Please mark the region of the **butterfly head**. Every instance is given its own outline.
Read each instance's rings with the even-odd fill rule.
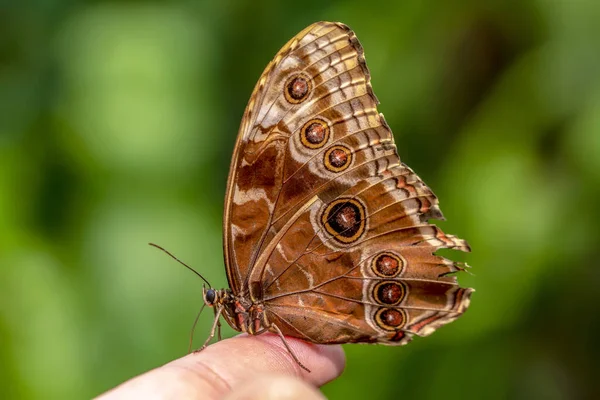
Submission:
[[[227,289],[219,289],[207,288],[205,285],[203,288],[203,299],[206,306],[213,307],[225,306],[233,301],[231,291]]]
[[[217,292],[216,290],[211,288],[207,289],[204,286],[203,291],[203,298],[206,305],[213,307],[215,304],[218,299],[217,296]]]
[[[239,331],[244,331],[244,318],[241,319],[236,315],[240,312],[245,315],[247,314],[247,304],[243,302],[243,299],[238,298],[228,289],[215,289],[208,287],[203,287],[203,294],[204,306],[212,307],[217,315],[223,316],[230,326]]]

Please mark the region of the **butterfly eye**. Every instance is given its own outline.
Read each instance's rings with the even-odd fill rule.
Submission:
[[[352,160],[352,154],[351,150],[344,146],[338,145],[332,147],[326,151],[324,158],[324,162],[327,169],[333,172],[340,172],[348,168]]]
[[[323,213],[321,219],[328,233],[332,235],[334,239],[346,244],[351,243],[359,239],[365,231],[366,226],[365,215],[365,206],[356,199],[340,198],[329,204]]]
[[[379,276],[384,277],[394,277],[399,275],[402,271],[405,263],[403,259],[396,255],[388,252],[384,252],[379,254],[373,261],[371,267],[374,273]]]
[[[375,320],[380,327],[386,330],[390,330],[391,331],[402,328],[405,324],[407,320],[406,315],[404,311],[400,309],[388,308],[382,307],[376,312],[375,316]]]
[[[288,79],[285,85],[284,90],[285,97],[287,101],[293,104],[297,104],[303,102],[309,95],[311,88],[310,78],[299,74],[299,75],[295,75]]]
[[[383,281],[376,285],[373,291],[373,296],[376,302],[387,305],[397,305],[403,300],[406,295],[406,289],[402,283],[395,281]]]
[[[213,304],[216,298],[216,294],[215,290],[211,289],[208,289],[206,292],[205,298],[208,305],[209,305]]]
[[[301,139],[302,144],[306,147],[312,149],[317,149],[324,146],[327,142],[329,137],[330,131],[327,123],[320,119],[316,118],[311,120],[304,124],[300,131]]]

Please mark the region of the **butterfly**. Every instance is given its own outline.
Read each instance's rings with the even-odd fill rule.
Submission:
[[[290,40],[267,66],[255,87],[243,116],[231,163],[224,209],[224,255],[229,289],[204,288],[204,304],[214,307],[215,321],[205,346],[214,337],[221,315],[233,329],[255,335],[269,331],[278,334],[298,364],[306,369],[288,347],[285,336],[296,337],[312,343],[375,343],[401,345],[408,343],[414,335],[425,336],[459,317],[468,307],[473,289],[459,287],[454,273],[465,270],[467,264],[455,262],[434,254],[436,250],[446,248],[469,252],[470,248],[464,240],[443,233],[430,219],[444,219],[436,197],[428,186],[407,166],[400,161],[392,133],[382,114],[377,111],[378,100],[373,92],[362,46],[351,29],[342,23],[318,22],[306,28]]]

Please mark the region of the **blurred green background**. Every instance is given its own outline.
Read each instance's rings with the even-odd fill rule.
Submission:
[[[158,242],[198,269],[218,287],[226,287],[221,248],[221,218],[228,167],[242,112],[262,70],[283,44],[304,27],[318,20],[339,20],[353,27],[363,44],[383,113],[396,135],[400,155],[437,193],[448,221],[441,224],[447,232],[469,239],[473,254],[451,256],[471,263],[475,276],[461,275],[462,284],[477,288],[470,310],[458,321],[405,347],[347,345],[348,365],[343,377],[323,388],[330,399],[364,398],[485,399],[554,399],[599,398],[600,272],[598,260],[600,227],[600,1],[474,1],[335,2],[215,1],[125,2],[42,0],[0,4],[0,398],[78,398],[94,396],[130,377],[185,354],[190,325],[201,302],[201,281],[146,243]],[[198,342],[208,333],[212,313],[204,313],[196,334]]]

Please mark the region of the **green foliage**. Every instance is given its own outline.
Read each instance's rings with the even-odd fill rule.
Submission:
[[[157,242],[200,270],[217,288],[226,286],[221,250],[221,215],[228,166],[242,112],[258,76],[282,44],[307,25],[318,20],[339,20],[353,27],[365,48],[375,89],[397,141],[401,157],[436,191],[448,221],[442,224],[446,231],[468,239],[474,252],[462,258],[472,265],[474,276],[461,275],[461,283],[476,288],[471,307],[464,317],[426,339],[417,339],[407,347],[347,346],[348,366],[343,376],[323,389],[330,398],[524,398],[565,399],[597,396],[597,340],[600,330],[598,264],[600,205],[600,2],[586,1],[457,2],[413,1],[380,4],[354,1],[334,3],[218,2],[74,2],[58,0],[27,5],[3,5],[0,15],[0,341],[0,398],[77,398],[93,396],[136,374],[184,354],[190,325],[201,302],[201,282],[146,243]],[[206,313],[196,331],[202,339],[208,330],[212,314]]]

